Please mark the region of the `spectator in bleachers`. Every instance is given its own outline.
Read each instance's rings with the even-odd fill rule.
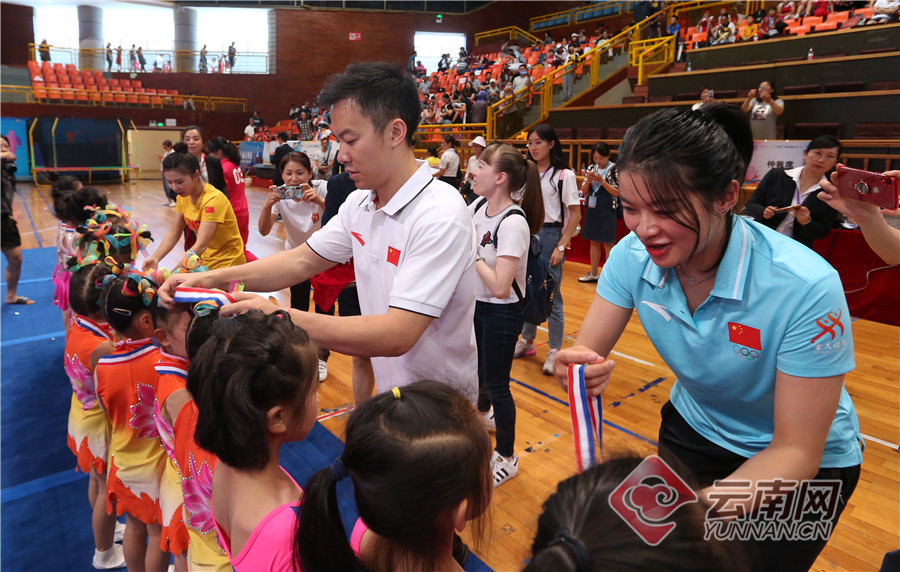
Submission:
[[[426,161],[429,165],[431,167],[436,170],[440,162],[439,150],[437,146],[432,145],[427,148],[428,156],[426,157]]]
[[[707,104],[711,103],[715,101],[714,96],[714,91],[705,86],[701,89],[700,96],[700,101],[696,103],[692,106],[692,110],[696,110]]]
[[[710,9],[705,9],[703,12],[701,17],[697,24],[696,29],[697,33],[709,32],[714,24],[714,21]]]
[[[777,13],[776,7],[772,6],[768,8],[767,14],[760,23],[758,37],[764,39],[781,35],[787,27],[787,25]]]
[[[146,72],[146,60],[142,50],[142,47],[138,47],[136,53],[138,62],[140,66],[140,72]]]
[[[327,181],[331,176],[335,158],[337,151],[337,144],[332,145],[329,137],[331,133],[326,130],[322,134],[320,141],[321,145],[320,149],[315,152],[311,158],[314,160],[314,178]]]
[[[464,85],[463,89],[461,91],[461,95],[464,97],[470,98],[476,93],[473,86],[472,81],[467,80]]]
[[[202,73],[207,73],[208,69],[208,64],[207,55],[208,53],[206,44],[205,43],[200,51],[199,71]]]
[[[107,63],[107,72],[111,72],[112,68],[113,60],[111,44],[109,41],[106,46],[105,54]]]
[[[228,68],[233,74],[233,70],[235,66],[236,60],[236,51],[235,42],[232,42],[228,49]]]
[[[542,44],[547,45],[552,44],[554,43],[554,39],[553,39],[551,34],[548,30],[548,32],[545,32],[545,37]]]
[[[437,112],[435,108],[435,103],[434,99],[429,99],[426,104],[425,108],[422,112],[422,116],[421,123],[424,125],[432,125],[437,123]]]
[[[296,120],[300,110],[296,105],[295,103],[292,103],[289,112],[289,119],[294,120]]]
[[[736,29],[734,24],[726,13],[719,17],[719,21],[710,34],[710,38],[709,42],[711,46],[728,44],[736,42]]]
[[[416,69],[416,76],[420,78],[425,78],[423,77],[427,76],[427,71],[425,67],[422,63],[421,61],[417,61],[415,71]]]
[[[566,62],[566,71],[563,77],[563,88],[562,93],[564,103],[573,97],[574,84],[575,78],[575,70],[579,60],[579,55],[576,51],[574,43],[570,43],[568,47],[568,52]],[[529,85],[530,83],[530,76],[529,78]]]
[[[411,76],[416,76],[416,60],[417,52],[414,50],[408,59],[407,63],[406,70]]]
[[[248,121],[248,125],[244,128],[244,141],[251,141],[256,131],[254,124],[252,116]]]
[[[137,59],[135,49],[135,44],[132,44],[132,48],[129,51],[129,72],[133,72],[137,70]]]
[[[456,138],[449,134],[444,135],[440,146],[442,151],[438,170],[432,176],[458,189],[460,185],[460,159],[455,149],[458,144]]]
[[[43,62],[51,62],[50,47],[46,39],[43,39],[38,48],[40,59]]]
[[[473,197],[469,196],[474,178],[481,161],[482,154],[487,146],[485,139],[481,136],[476,136],[468,145],[472,148],[473,152],[470,156],[467,163],[465,179],[464,185],[461,189],[463,196],[467,198],[467,202],[471,203]]]
[[[438,123],[441,124],[451,124],[456,122],[457,114],[457,109],[454,107],[448,94],[444,93],[441,98],[442,105],[441,106]]]
[[[311,141],[314,137],[314,130],[312,121],[309,119],[307,111],[301,111],[297,123],[299,131],[299,139],[302,141]]]
[[[531,79],[527,67],[523,65],[524,66],[520,66],[518,75],[512,80],[513,91],[517,93],[528,88],[531,84]],[[565,78],[564,80],[564,90],[565,88]],[[565,98],[565,90],[564,92],[564,100]]]
[[[490,79],[486,90],[488,97],[488,105],[492,105],[501,99],[501,93],[497,84],[496,80]]]
[[[812,140],[803,154],[804,166],[788,170],[781,168],[771,169],[760,182],[744,209],[744,213],[752,216],[757,221],[811,248],[814,240],[826,237],[839,213],[817,197],[823,181],[836,164],[841,152],[841,144],[834,136],[824,135]]]
[[[253,122],[253,127],[258,128],[263,127],[265,124],[264,120],[261,116],[258,110],[254,110],[251,118]]]
[[[793,16],[795,18],[806,16],[827,17],[828,14],[833,11],[833,4],[831,0],[806,0],[797,2]]]
[[[480,90],[476,96],[471,108],[470,123],[483,123],[486,121],[488,104],[487,98],[488,96],[486,90]]]
[[[116,49],[116,62],[117,70],[121,72],[122,70],[122,49],[121,45],[118,45]]]
[[[753,133],[754,139],[763,139],[772,140],[776,139],[776,127],[777,117],[784,112],[785,105],[783,101],[776,96],[772,82],[768,81],[762,81],[757,89],[750,90],[746,99],[742,106],[742,111],[750,113],[750,122]]]
[[[867,25],[874,24],[886,24],[898,21],[898,12],[900,12],[900,1],[896,0],[876,0],[871,5],[873,9],[873,15],[866,23]]]
[[[759,27],[756,23],[753,15],[748,15],[746,18],[746,23],[740,30],[739,41],[752,41],[758,36]]]
[[[280,165],[283,158],[289,153],[293,152],[294,148],[287,143],[289,137],[286,131],[278,132],[276,139],[279,145],[270,155],[270,163],[275,166],[275,171],[273,179],[274,186],[284,185],[284,180],[282,177]]]
[[[792,1],[785,1],[779,2],[776,8],[776,13],[780,15],[784,19],[789,19],[794,17],[793,15],[796,9],[795,2],[791,0]],[[798,2],[798,4],[802,4],[802,2]]]

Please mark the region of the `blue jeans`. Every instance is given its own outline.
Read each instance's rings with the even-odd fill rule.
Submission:
[[[493,404],[496,427],[496,451],[506,457],[512,457],[514,452],[516,409],[509,387],[513,355],[518,333],[522,326],[522,311],[519,303],[505,304],[497,304],[477,301],[474,316],[474,322],[478,355],[479,394],[478,409],[485,413]]]
[[[550,272],[557,282],[557,286],[554,295],[552,310],[548,319],[549,341],[550,348],[558,350],[561,348],[564,330],[564,324],[563,301],[560,288],[561,284],[563,259],[559,264],[550,267]],[[541,257],[548,261],[556,248],[563,230],[559,227],[548,228],[544,225],[538,234],[542,247]],[[524,323],[521,334],[523,339],[535,340],[537,324]]]

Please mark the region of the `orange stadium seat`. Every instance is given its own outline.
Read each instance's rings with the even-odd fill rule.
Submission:
[[[140,89],[142,87],[142,83],[140,81],[136,80],[132,80],[132,87],[136,89]]]
[[[823,21],[823,17],[811,16],[807,16],[803,18],[802,23],[805,26],[815,26]]]
[[[143,105],[150,105],[151,103],[150,99],[150,95],[145,93],[143,93],[138,96],[138,102]]]
[[[97,103],[101,102],[101,99],[102,95],[100,92],[96,91],[89,91],[88,96],[91,102],[93,103]]]
[[[52,89],[48,88],[47,93],[47,98],[50,100],[61,100],[61,94],[59,89],[57,88]]]
[[[102,99],[103,104],[112,104],[115,100],[115,94],[110,91],[105,91],[101,93]]]
[[[127,94],[128,93],[132,93],[135,91],[134,88],[130,87],[122,87],[121,91],[122,91]]]
[[[65,66],[61,63],[54,63],[53,66],[54,71],[57,75],[64,74],[65,74]]]
[[[154,106],[159,106],[161,107],[163,102],[161,97],[158,95],[154,95],[150,97],[151,105]]]
[[[64,88],[60,90],[61,94],[62,100],[68,102],[75,102],[75,94],[74,90]]]
[[[85,90],[80,89],[76,91],[75,96],[75,100],[79,102],[88,102],[89,100],[88,92]]]
[[[102,71],[96,70],[95,69],[92,73],[95,78],[105,78]]]
[[[815,31],[818,32],[837,30],[839,23],[835,21],[828,21],[815,25]]]
[[[139,98],[137,94],[132,93],[128,93],[127,95],[126,93],[126,99],[127,103],[136,104],[140,103],[139,102]]]
[[[112,78],[108,80],[108,84],[111,86],[119,86],[119,80],[114,78]]]
[[[791,26],[787,28],[788,33],[798,36],[802,36],[806,34],[810,31],[810,27],[803,25],[799,25],[795,26]]]
[[[114,95],[113,101],[116,103],[127,103],[127,99],[125,94],[121,92],[115,92]]]
[[[48,98],[47,88],[43,86],[39,84],[33,84],[33,94],[36,100],[41,101]]]
[[[95,77],[93,78],[98,86],[102,85],[103,86],[107,86],[108,84],[106,78],[101,76],[102,77]]]
[[[131,80],[126,79],[123,79],[119,80],[119,85],[123,86],[124,87],[131,87]]]
[[[106,85],[99,85],[98,87],[98,91],[103,92],[110,92],[111,90],[110,86]]]
[[[834,22],[840,24],[850,18],[849,17],[850,11],[841,11],[839,12],[833,12],[828,15],[826,22]]]

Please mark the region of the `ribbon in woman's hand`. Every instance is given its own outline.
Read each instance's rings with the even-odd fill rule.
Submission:
[[[587,394],[584,377],[584,365],[570,364],[568,370],[568,386],[569,402],[576,461],[576,469],[579,474],[597,463],[596,451],[599,446],[602,450],[602,404],[600,396],[592,397]]]

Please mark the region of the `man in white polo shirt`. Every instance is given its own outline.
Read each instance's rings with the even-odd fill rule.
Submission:
[[[457,190],[431,176],[427,163],[417,161],[413,153],[413,135],[421,115],[415,85],[402,70],[388,63],[350,64],[344,74],[331,77],[319,97],[323,106],[331,107],[331,130],[341,144],[338,158],[359,189],[350,195],[330,222],[299,247],[245,265],[198,274],[172,276],[159,291],[164,304],[169,302],[178,284],[224,288],[232,281],[241,280],[250,291],[274,291],[306,279],[353,257],[362,315],[343,317],[291,311],[293,322],[306,329],[316,344],[351,356],[371,356],[379,393],[426,378],[450,384],[474,402],[477,397],[477,359],[473,323],[475,300],[475,238],[470,216]],[[250,294],[238,294],[239,302],[222,308],[221,315],[233,315],[253,308],[269,312],[278,309],[264,298]]]

